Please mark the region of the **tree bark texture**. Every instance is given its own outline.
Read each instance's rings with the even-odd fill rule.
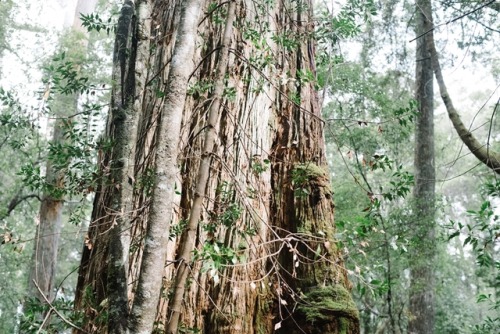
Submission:
[[[90,226],[83,250],[77,286],[79,286],[90,277],[97,277],[101,279],[92,282],[92,287],[86,286],[87,290],[78,289],[75,298],[75,304],[88,303],[97,300],[103,301],[105,296],[114,302],[108,306],[109,333],[121,333],[126,330],[129,308],[128,287],[131,283],[128,274],[129,263],[130,236],[132,221],[135,217],[132,213],[133,209],[135,156],[139,118],[146,78],[136,74],[136,72],[145,73],[150,61],[149,41],[139,36],[149,35],[150,23],[150,8],[147,2],[137,4],[133,1],[126,1],[123,5],[117,25],[113,59],[113,80],[111,110],[108,117],[104,142],[112,145],[110,150],[99,150],[99,161],[101,169],[100,184],[95,196],[92,217],[107,217]],[[89,307],[86,311],[88,317],[98,317],[98,309]],[[92,297],[90,301],[86,299],[90,287],[92,291]],[[142,25],[138,24],[141,19]]]
[[[145,34],[138,33],[137,49],[147,44],[148,56],[136,61],[135,76],[144,80],[144,85],[135,89],[133,109],[139,118],[136,137],[128,136],[134,142],[133,173],[117,179],[104,175],[102,185],[98,190],[79,275],[76,308],[86,314],[85,330],[92,333],[112,332],[110,325],[119,314],[110,312],[114,302],[108,282],[115,278],[110,276],[111,246],[122,233],[130,233],[130,248],[125,252],[128,308],[122,314],[129,332],[160,331],[227,333],[289,333],[359,333],[358,313],[349,293],[350,287],[341,256],[334,243],[334,206],[326,166],[321,115],[314,83],[303,79],[307,73],[315,74],[312,10],[311,3],[251,1],[221,2],[142,1],[134,4],[151,6],[150,22],[138,18],[135,29],[148,24]],[[118,208],[110,210],[114,191],[125,178],[132,183],[131,209],[127,211],[129,226],[115,218],[124,212]],[[101,170],[105,173],[122,154],[113,150],[102,153]],[[112,141],[121,133],[110,131],[109,120],[106,138]],[[172,313],[179,315],[178,323],[167,328]],[[233,6],[236,13],[234,23],[228,23]]]
[[[186,232],[183,241],[179,246],[178,257],[180,261],[177,270],[174,281],[173,296],[170,308],[172,311],[168,320],[167,333],[177,333],[179,328],[179,319],[181,315],[187,280],[190,273],[190,264],[196,244],[196,236],[201,214],[203,209],[205,197],[205,191],[210,174],[212,156],[217,135],[216,127],[220,117],[221,105],[225,87],[225,78],[227,70],[229,54],[229,49],[234,22],[236,14],[235,12],[236,2],[231,0],[228,7],[224,31],[219,47],[219,58],[216,68],[216,72],[211,104],[208,110],[208,114],[203,149],[196,179],[194,198],[192,203],[186,228]]]
[[[415,175],[414,197],[415,205],[415,220],[413,224],[413,246],[410,267],[411,273],[409,311],[409,333],[416,334],[433,333],[435,320],[434,307],[434,276],[435,265],[434,261],[436,248],[435,231],[435,158],[434,148],[433,75],[430,50],[427,43],[428,35],[424,35],[417,39],[416,64],[415,97],[419,106],[419,114],[416,120],[414,169]],[[430,0],[417,0],[416,4],[417,12],[416,16],[417,36],[429,31],[432,26],[432,13]]]

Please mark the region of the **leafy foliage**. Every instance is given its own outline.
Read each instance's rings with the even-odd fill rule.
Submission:
[[[80,19],[83,26],[87,28],[88,32],[97,31],[97,32],[104,31],[109,35],[109,33],[115,30],[116,22],[113,22],[113,18],[111,15],[107,20],[102,18],[98,13],[91,13],[87,15],[80,13]]]
[[[486,183],[483,187],[482,192],[485,199],[478,210],[468,210],[467,213],[472,220],[467,223],[458,222],[451,220],[447,227],[449,230],[448,240],[452,240],[456,238],[463,240],[463,247],[470,246],[475,255],[477,264],[479,268],[478,275],[485,281],[486,285],[483,289],[486,291],[497,291],[500,286],[500,262],[496,256],[497,246],[500,239],[500,216],[497,214],[498,210],[492,203],[493,201],[497,202],[500,198],[500,180]],[[476,324],[473,329],[473,333],[488,333],[496,328],[500,327],[500,316],[498,316],[498,310],[500,310],[500,302],[494,294],[490,292],[482,292],[477,297],[477,303],[486,303],[493,312],[492,316],[488,316],[481,324]]]
[[[83,319],[82,315],[74,311],[73,301],[62,297],[57,299],[51,304],[64,318],[64,320],[56,315],[52,315],[52,319],[44,329],[44,333],[57,333],[73,329],[66,321],[69,321],[73,324],[78,326],[82,323]],[[24,310],[22,318],[20,322],[20,330],[24,333],[39,333],[43,323],[47,319],[42,319],[38,316],[41,314],[47,314],[50,310],[50,306],[46,304],[42,304],[37,300],[33,298],[28,298],[24,305]]]

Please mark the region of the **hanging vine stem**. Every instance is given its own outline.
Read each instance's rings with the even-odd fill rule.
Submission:
[[[490,1],[483,4],[478,7],[471,10],[457,17],[432,27],[432,28],[417,36],[408,42],[410,42],[410,43],[434,31],[435,29],[441,27],[439,26],[447,25],[463,18],[473,13],[482,9],[483,8],[493,4],[497,0],[490,0]]]
[[[209,108],[204,145],[197,177],[196,185],[193,202],[183,242],[178,254],[180,260],[175,279],[172,303],[170,307],[172,311],[171,316],[166,329],[166,333],[171,334],[177,333],[187,279],[190,271],[189,265],[196,240],[196,234],[205,196],[214,146],[217,137],[216,128],[220,114],[220,107],[225,85],[224,80],[226,74],[229,57],[229,46],[233,29],[233,24],[236,14],[236,0],[229,2],[228,15],[221,43],[222,44],[219,55],[220,59],[217,65],[217,76],[215,82],[213,96],[213,101]]]

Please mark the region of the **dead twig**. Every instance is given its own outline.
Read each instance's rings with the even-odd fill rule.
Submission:
[[[71,327],[78,330],[79,331],[86,334],[91,334],[86,331],[73,323],[64,317],[52,304],[41,290],[39,286],[35,280],[34,279],[32,280],[35,286],[38,290],[41,296],[42,296],[44,300],[53,312],[65,323]]]

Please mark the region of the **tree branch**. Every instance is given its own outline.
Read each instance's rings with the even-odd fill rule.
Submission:
[[[3,219],[9,216],[14,209],[20,204],[24,201],[31,198],[36,198],[40,201],[41,201],[40,197],[38,195],[34,194],[27,195],[23,196],[20,196],[21,190],[19,190],[16,195],[12,198],[8,205],[7,210],[3,215],[0,215],[0,219]]]
[[[498,12],[500,12],[500,2],[496,1],[494,1],[488,4],[488,6],[489,8]]]
[[[443,25],[447,25],[465,17],[475,12],[480,10],[485,7],[489,7],[493,9],[498,11],[500,7],[496,2],[496,0],[490,0],[490,1],[483,4],[467,12],[462,14],[459,16],[445,22],[432,27],[432,28],[419,35],[413,39],[409,41],[410,43],[432,32],[437,28]]]
[[[490,150],[489,142],[486,144],[481,144],[465,126],[461,120],[460,116],[453,105],[451,98],[447,90],[442,73],[437,51],[435,45],[433,32],[431,30],[428,37],[428,47],[431,54],[432,64],[435,76],[438,83],[440,94],[445,105],[450,119],[455,129],[463,142],[480,161],[497,173],[500,174],[500,153]]]

